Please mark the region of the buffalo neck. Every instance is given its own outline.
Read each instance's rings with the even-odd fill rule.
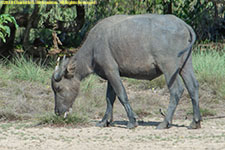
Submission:
[[[79,81],[80,79],[80,81],[86,77],[90,74],[94,72],[93,71],[91,64],[92,64],[92,54],[91,50],[90,50],[84,46],[82,46],[78,52],[72,57],[72,63],[76,64],[75,65],[75,76]]]

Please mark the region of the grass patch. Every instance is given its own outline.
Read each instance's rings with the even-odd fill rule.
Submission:
[[[12,111],[8,110],[1,110],[0,113],[0,120],[2,121],[7,120],[11,121],[18,120],[24,120],[26,117],[20,115]]]
[[[203,117],[208,116],[215,116],[216,114],[217,113],[213,110],[212,110],[205,108],[200,108],[200,113],[201,113]]]
[[[68,118],[64,118],[60,116],[55,116],[57,115],[50,113],[52,114],[47,114],[38,118],[38,125],[57,125],[61,126],[68,125],[75,125],[73,126],[77,125],[87,123],[87,118],[83,116],[80,116],[74,113],[71,114],[66,117]]]
[[[92,89],[96,87],[96,83],[99,82],[99,77],[96,75],[91,75],[89,76],[82,81],[81,84],[81,91],[84,92],[88,92]]]
[[[216,114],[217,113],[213,110],[211,110],[207,108],[200,108],[200,112],[202,116],[202,117],[211,116],[215,116]],[[188,111],[187,111],[186,115],[193,115],[193,110],[191,109]]]
[[[165,87],[166,83],[164,76],[163,75],[159,77],[151,81],[150,80],[149,87],[150,88],[158,88],[163,89],[161,88]]]
[[[195,72],[199,82],[202,83],[207,83],[216,93],[218,95],[224,98],[225,100],[225,52],[223,51],[219,52],[211,50],[212,51],[197,51],[193,53],[193,64]]]
[[[141,108],[140,108],[136,110],[134,110],[134,111],[138,117],[148,117],[152,116],[152,113],[149,111],[145,110]]]
[[[3,79],[7,79],[8,77],[8,69],[7,69],[5,64],[4,66],[5,62],[4,61],[0,61],[0,78]]]
[[[161,89],[166,86],[166,83],[163,75],[151,81],[145,80],[140,80],[129,78],[123,78],[128,84],[130,86],[134,86],[134,84],[137,88],[146,90],[147,89],[155,89],[159,88]]]
[[[50,79],[53,69],[47,67],[40,63],[42,61],[35,63],[31,57],[27,58],[25,56],[21,55],[16,55],[11,61],[5,60],[3,62],[4,66],[2,65],[0,66],[1,70],[0,73],[0,77],[4,79],[15,80],[22,80],[35,81],[43,83],[47,83]]]

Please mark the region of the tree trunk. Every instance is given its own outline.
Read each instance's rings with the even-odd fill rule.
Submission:
[[[170,2],[167,1],[167,2],[164,0],[162,1],[163,5],[163,14],[172,14],[172,2],[173,4],[172,0],[168,1]]]
[[[6,9],[6,4],[3,4],[0,11],[0,14],[4,14],[4,13]]]
[[[214,9],[214,18],[216,21],[218,17],[218,13],[217,2],[215,1],[213,1]]]
[[[28,21],[25,31],[23,41],[23,47],[25,51],[28,51],[30,48],[29,37],[30,31],[32,27],[33,22],[36,22],[34,21],[40,17],[38,17],[39,15],[39,5],[35,4],[34,10],[33,11],[28,20]]]

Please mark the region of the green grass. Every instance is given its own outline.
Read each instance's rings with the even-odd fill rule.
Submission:
[[[67,116],[67,118],[64,118],[60,116],[56,116],[55,114],[51,113],[48,114],[44,115],[38,118],[38,125],[57,125],[61,126],[66,125],[77,125],[87,123],[87,117],[78,115],[79,114],[73,113]]]
[[[3,64],[6,64],[2,61],[0,61],[0,78],[3,79],[7,79],[8,77],[8,73],[7,75],[8,71],[5,65]]]
[[[208,84],[216,93],[218,95],[224,98],[225,100],[225,51],[217,52],[218,51],[214,51],[210,50],[212,51],[198,51],[193,53],[193,64],[196,75],[199,82],[203,84],[204,83]]]
[[[81,91],[85,92],[89,92],[89,90],[95,88],[96,86],[96,82],[99,82],[99,77],[96,75],[91,75],[89,76],[82,81],[81,84]]]
[[[22,55],[17,55],[10,61],[6,60],[1,62],[3,63],[0,66],[1,69],[0,74],[0,78],[12,80],[21,80],[34,81],[43,83],[47,83],[49,80],[53,71],[53,69],[52,68],[48,68],[40,63],[35,63],[32,58],[26,58]],[[3,65],[4,64],[6,65]]]
[[[210,116],[215,116],[217,114],[216,111],[213,110],[208,108],[200,108],[200,112],[203,117]],[[191,115],[192,117],[193,113],[193,110],[191,109],[187,111],[186,115]]]

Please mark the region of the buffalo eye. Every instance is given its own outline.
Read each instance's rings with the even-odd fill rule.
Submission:
[[[63,89],[58,85],[55,85],[53,88],[55,92],[59,92]]]

